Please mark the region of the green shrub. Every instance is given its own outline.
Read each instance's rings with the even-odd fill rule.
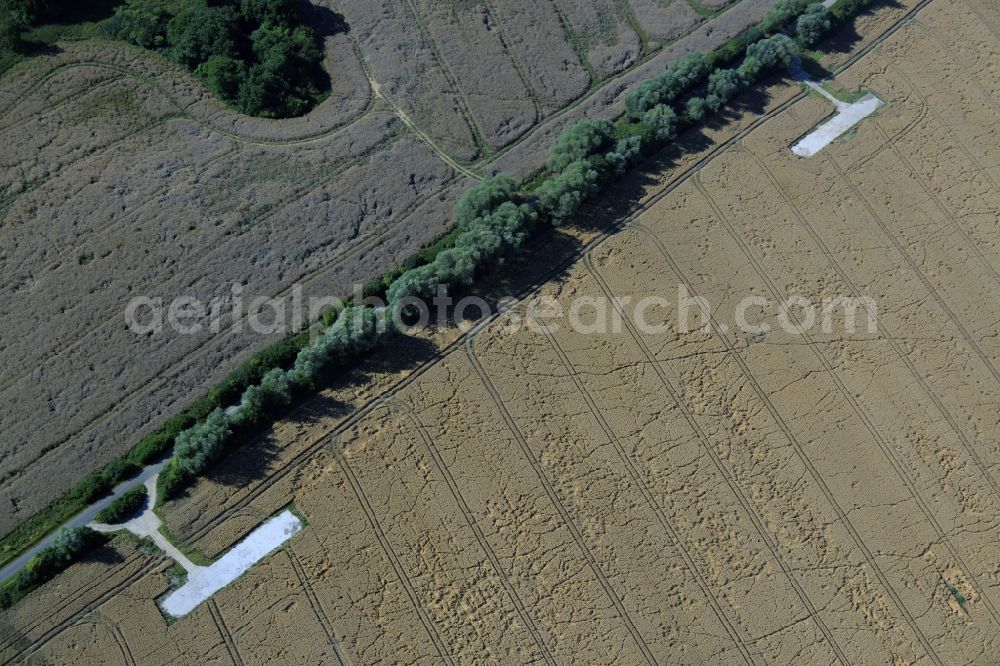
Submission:
[[[746,82],[737,70],[733,69],[718,69],[709,74],[708,81],[707,92],[709,97],[713,96],[720,101],[720,106],[734,97],[746,88]]]
[[[179,434],[175,441],[174,450],[170,465],[182,475],[193,476],[205,469],[219,454],[231,432],[228,418],[220,408],[216,408],[206,419]]]
[[[602,153],[610,147],[613,142],[614,126],[606,120],[598,120],[584,119],[565,128],[558,136],[551,148],[546,167],[553,173],[561,172],[574,162],[587,159],[594,155]]]
[[[386,337],[392,334],[391,322],[387,321],[385,311],[376,312],[373,308],[357,306],[348,306],[343,309],[334,323],[329,327],[310,345],[301,350],[295,360],[292,376],[297,385],[307,387],[315,386],[322,374],[331,367],[343,365],[356,359],[379,344]]]
[[[102,480],[110,487],[113,487],[119,483],[136,474],[140,469],[138,465],[126,459],[119,458],[114,460],[104,467],[101,473]]]
[[[114,500],[95,515],[95,520],[100,523],[112,525],[122,523],[134,516],[145,506],[148,495],[148,491],[143,484],[129,490]]]
[[[748,82],[755,81],[765,72],[783,65],[787,66],[798,52],[797,44],[791,38],[783,34],[779,34],[759,41],[749,46],[745,60],[738,70],[739,75]]]
[[[0,9],[0,53],[18,53],[24,50],[24,45],[22,37],[24,29],[24,24],[16,18],[14,14],[8,10]]]
[[[128,460],[138,465],[144,465],[152,463],[167,454],[170,450],[173,444],[174,437],[164,432],[158,432],[146,437],[130,450],[127,456]]]
[[[626,112],[631,119],[637,121],[648,111],[659,104],[670,104],[682,94],[700,84],[709,73],[711,68],[708,58],[704,54],[694,53],[670,65],[665,72],[640,83],[625,99]]]
[[[613,169],[616,174],[622,174],[628,167],[632,165],[641,154],[643,149],[643,136],[638,134],[623,137],[617,140],[613,148],[606,155],[606,160]]]
[[[600,175],[588,160],[578,160],[567,166],[561,173],[544,181],[538,188],[536,193],[540,207],[545,212],[552,223],[559,225],[574,215],[585,200],[597,191]]]
[[[194,0],[175,15],[168,23],[167,29],[171,58],[193,69],[215,56],[238,59],[237,40],[239,15],[231,6],[208,6],[204,0]]]
[[[643,116],[642,120],[643,124],[649,128],[652,138],[659,142],[667,141],[675,137],[677,128],[677,116],[674,110],[669,106],[665,104],[658,104],[646,112]]]
[[[766,13],[759,26],[764,33],[770,35],[781,29],[804,11],[813,0],[778,0],[774,7]]]
[[[829,10],[820,3],[817,3],[809,6],[799,18],[796,24],[796,37],[799,44],[805,47],[813,46],[831,29],[833,17]]]
[[[245,63],[241,60],[223,55],[213,55],[195,68],[195,73],[202,78],[209,89],[224,100],[235,100],[239,94],[241,85],[247,75]]]
[[[685,104],[684,115],[685,121],[690,124],[696,123],[703,120],[709,110],[708,105],[705,99],[700,97],[690,97]]]
[[[842,21],[852,17],[860,13],[876,0],[838,0],[830,8],[831,14],[838,20]]]
[[[105,537],[85,527],[70,529],[63,529],[57,535],[52,545],[37,554],[16,574],[0,587],[0,610],[7,610],[30,592],[53,578],[71,564],[106,541]]]
[[[266,23],[274,25],[290,25],[297,21],[299,13],[297,0],[240,0],[240,9],[243,19],[248,22],[259,25]]]
[[[460,226],[464,226],[490,212],[502,203],[509,201],[516,201],[517,191],[517,183],[507,174],[500,173],[492,177],[483,179],[480,183],[466,191],[460,199],[455,210],[456,223]]]
[[[128,42],[144,48],[160,48],[166,46],[167,42],[166,32],[170,16],[161,5],[151,2],[138,2],[116,6],[114,15],[105,21],[103,26],[111,35]]]

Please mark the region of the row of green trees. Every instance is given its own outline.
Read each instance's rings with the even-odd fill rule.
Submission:
[[[176,435],[172,454],[157,480],[159,500],[174,497],[223,454],[228,446],[241,434],[279,415],[291,402],[295,393],[314,390],[325,375],[335,368],[343,367],[369,352],[395,331],[387,311],[353,305],[343,308],[336,319],[298,352],[290,369],[271,368],[259,382],[246,387],[234,411],[217,407],[202,420]]]
[[[321,40],[315,31],[302,23],[298,0],[184,0],[174,14],[167,10],[178,5],[155,0],[130,0],[114,7],[113,14],[97,24],[103,33],[144,48],[162,50],[167,56],[196,73],[212,91],[239,111],[249,115],[280,118],[301,115],[322,98],[329,86],[329,78],[322,66]],[[28,26],[63,18],[63,13],[78,5],[67,0],[0,0],[0,50],[21,51],[27,49],[22,35]]]

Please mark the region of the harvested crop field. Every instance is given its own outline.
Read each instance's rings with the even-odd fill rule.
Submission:
[[[298,283],[304,298],[349,296],[352,286],[393,268],[448,229],[455,201],[478,177],[501,168],[521,177],[539,168],[555,133],[583,116],[615,116],[627,88],[691,50],[708,51],[760,17],[775,0],[741,0],[713,18],[693,17],[688,3],[600,2],[453,2],[340,0],[315,3],[313,21],[325,38],[326,67],[333,75],[331,95],[304,117],[278,121],[241,116],[220,105],[192,75],[158,55],[111,41],[68,41],[51,54],[30,59],[0,77],[0,264],[3,268],[0,310],[7,324],[0,336],[0,484],[0,534],[6,534],[90,472],[100,468],[185,408],[255,352],[286,336],[254,334],[227,308],[220,329],[187,336],[171,332],[138,337],[125,326],[126,305],[137,295],[169,302],[186,295],[205,303],[228,297],[239,284],[247,298],[285,296]],[[647,12],[656,30],[641,38],[632,27]]]
[[[0,660],[18,663],[125,663],[447,663],[989,664],[1000,650],[1000,482],[1000,345],[996,337],[1000,147],[995,112],[1000,76],[991,58],[1000,48],[1000,32],[985,0],[934,0],[835,79],[841,89],[869,88],[888,105],[812,159],[797,158],[789,148],[833,111],[828,102],[783,83],[770,87],[768,100],[707,131],[694,157],[665,156],[663,173],[624,186],[610,198],[639,200],[638,213],[608,220],[618,201],[595,207],[593,216],[623,225],[610,236],[584,225],[552,239],[552,255],[581,247],[580,257],[501,316],[430,340],[413,340],[390,362],[362,367],[365,383],[331,389],[299,409],[162,512],[171,531],[210,558],[224,552],[263,520],[291,502],[308,525],[293,540],[181,621],[167,625],[153,602],[169,587],[169,565],[122,539],[59,577],[0,618]],[[649,333],[623,308],[619,331],[587,334],[565,326],[548,334],[508,325],[540,296],[569,306],[575,299],[662,296],[675,303],[679,284],[713,306],[705,329]],[[868,296],[878,309],[875,329],[787,332],[773,311],[755,317],[772,328],[753,337],[733,330],[736,303],[749,295],[772,301]],[[858,49],[919,3],[907,0],[859,21]]]

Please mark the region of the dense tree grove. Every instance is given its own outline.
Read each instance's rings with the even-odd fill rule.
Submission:
[[[788,63],[797,53],[797,43],[778,29],[792,30],[804,46],[869,5],[874,0],[839,0],[829,13],[801,0],[781,0],[772,11],[767,38],[761,26],[748,30],[707,56],[694,53],[638,87],[626,97],[626,116],[617,124],[586,119],[565,129],[552,147],[542,182],[527,192],[505,173],[486,179],[466,193],[456,207],[456,229],[427,252],[428,258],[401,268],[384,277],[390,307],[400,305],[408,297],[432,297],[440,285],[469,285],[480,271],[501,261],[504,254],[523,246],[541,220],[555,225],[570,219],[610,176],[620,173],[646,152],[674,138],[680,129],[719,109],[769,70]],[[260,353],[193,407],[141,442],[129,456],[84,479],[64,500],[93,500],[137,468],[134,463],[148,463],[173,446],[172,458],[161,474],[160,489],[170,497],[221,454],[235,430],[255,425],[291,402],[294,393],[314,387],[325,371],[357,360],[395,332],[389,317],[391,311],[354,304],[323,320],[328,326],[310,343],[287,340]],[[184,8],[193,13],[167,18],[152,1],[130,3],[116,12],[117,30],[131,42],[170,49],[171,55],[193,68],[227,99],[253,98],[255,86],[275,92],[267,76],[294,74],[290,61],[309,52],[308,35],[292,24],[298,10],[292,0],[196,0]],[[5,609],[102,539],[90,530],[67,532],[0,590],[0,610]],[[20,23],[15,19],[15,4],[23,16],[44,14],[59,0],[0,0],[11,22],[5,25],[0,12],[0,45],[18,40]],[[218,407],[241,392],[240,405],[229,416]],[[741,60],[739,66],[728,70],[719,64]],[[190,20],[196,14],[206,16],[204,23]],[[689,96],[703,85],[705,96]]]
[[[298,23],[298,4],[289,0],[217,0],[212,5],[203,0],[193,0],[170,20],[166,27],[166,40],[170,57],[194,70],[214,92],[245,114],[271,117],[286,117],[302,114],[319,98],[327,84],[326,75],[321,66],[322,53],[318,36],[312,29]]]
[[[480,267],[499,258],[503,252],[521,246],[534,228],[538,215],[529,205],[517,202],[512,191],[509,200],[493,199],[490,208],[481,208],[479,217],[462,221],[462,232],[456,237],[452,248],[441,251],[431,263],[407,271],[392,283],[387,292],[389,303],[399,305],[409,298],[429,298],[435,296],[438,285],[469,285]]]
[[[183,0],[173,3],[151,0],[135,0],[117,5],[112,15],[99,21],[96,30],[144,48],[163,50],[167,56],[195,72],[213,92],[242,113],[266,117],[288,117],[302,114],[314,105],[329,87],[329,79],[323,68],[321,42],[315,31],[301,23],[298,0]],[[15,52],[23,50],[22,34],[26,26],[54,20],[67,21],[67,11],[79,14],[86,5],[65,0],[0,0],[0,50]]]
[[[805,10],[814,0],[779,0],[765,15],[758,27],[765,35],[773,34],[780,30],[791,22]]]
[[[657,104],[643,114],[642,121],[649,129],[653,140],[661,142],[669,140],[676,136],[678,118],[676,113],[672,107],[666,104]]]
[[[332,366],[340,366],[352,361],[373,348],[387,336],[393,333],[391,321],[386,320],[384,312],[377,312],[371,308],[360,306],[347,306],[340,314],[335,322],[330,326],[311,344],[300,351],[289,374],[295,384],[305,387],[314,386],[323,372]]]
[[[584,119],[564,129],[559,135],[550,150],[549,157],[546,165],[549,171],[556,173],[564,170],[572,163],[589,158],[606,150],[613,142],[614,126],[609,121],[601,119],[594,120]]]
[[[171,466],[182,475],[194,475],[202,471],[220,453],[225,442],[231,433],[229,419],[219,407],[203,421],[179,434],[176,438]]]
[[[456,207],[455,214],[457,224],[463,227],[493,210],[503,202],[514,200],[518,189],[517,183],[508,174],[500,173],[495,176],[483,179],[480,183],[465,192]]]

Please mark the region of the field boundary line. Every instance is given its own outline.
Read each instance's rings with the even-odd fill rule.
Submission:
[[[338,436],[331,441],[333,455],[348,481],[360,507],[366,516],[384,553],[402,586],[430,639],[442,660],[454,665],[454,660],[442,639],[433,620],[430,616],[416,591],[409,573],[399,558],[380,523],[359,481],[348,463],[346,453]]]
[[[911,23],[919,28],[927,39],[934,42],[943,54],[954,56],[958,61],[960,52],[957,48],[945,43],[935,29],[920,19],[914,19]],[[970,89],[974,90],[986,104],[992,107],[997,106],[1000,95],[991,89],[988,95],[977,81],[963,76],[970,85]],[[977,71],[976,67],[970,67],[966,63],[971,61],[964,57],[956,64],[961,76],[967,71]],[[983,25],[988,30],[989,26]],[[1000,40],[1000,36],[996,37]]]
[[[66,608],[72,603],[102,584],[116,573],[114,569],[109,567],[102,575],[96,577],[84,585],[79,587],[66,597],[60,599],[58,607],[48,609],[48,613],[45,617],[33,619],[28,625],[18,629],[23,635],[35,629],[41,624]],[[0,645],[0,652],[13,646],[16,641],[10,637],[4,636]],[[124,560],[121,564],[126,565],[140,558],[136,554]],[[78,613],[71,613],[69,617],[74,617]]]
[[[979,244],[975,242],[961,225],[951,210],[943,204],[937,192],[932,188],[923,175],[918,172],[909,158],[904,155],[895,141],[891,141],[889,136],[876,119],[872,119],[872,123],[885,142],[889,142],[890,149],[901,163],[907,169],[939,211],[946,219],[955,232],[964,240],[967,247],[979,260],[982,264],[993,276],[994,280],[1000,282],[1000,274],[979,248]]]
[[[85,97],[112,85],[127,79],[128,77],[119,72],[115,72],[112,76],[97,80],[76,93],[69,95],[54,104],[48,105],[41,109],[39,113],[49,114],[75,102],[79,102],[81,97]],[[31,115],[14,119],[10,124],[0,124],[0,133],[5,133],[37,120],[37,116]],[[30,91],[21,94],[12,106],[4,112],[0,112],[0,119],[4,118],[8,112],[12,110],[29,99]]]
[[[682,561],[711,608],[714,614],[747,664],[755,664],[752,653],[740,635],[738,620],[734,623],[712,591],[695,559],[686,548],[677,528],[669,518],[616,436],[596,404],[565,351],[548,329],[542,325],[540,329],[559,358],[565,370],[607,439],[637,489],[652,511],[657,521],[679,554]]]
[[[495,551],[491,546],[464,498],[459,487],[418,415],[409,403],[397,397],[392,397],[385,402],[388,410],[402,412],[414,424],[421,438],[432,457],[435,466],[444,479],[453,498],[484,553],[492,566],[496,575],[515,608],[515,610],[541,652],[541,656],[546,663],[556,664],[547,646],[542,639],[536,624],[505,572]]]
[[[118,224],[124,224],[135,218],[142,211],[152,204],[154,199],[170,189],[172,185],[168,183],[157,188],[144,197],[133,212],[114,219],[109,220],[94,228],[92,234],[98,235]],[[185,182],[190,182],[192,178],[200,175],[213,163],[239,152],[239,147],[233,146],[201,164],[196,166],[191,175],[185,178]],[[43,234],[38,234],[41,238],[45,239],[56,254],[56,259],[68,260],[79,246],[75,244],[59,249],[53,241]],[[33,369],[4,379],[0,386],[0,393],[25,377],[31,374]],[[69,348],[68,345],[63,347],[48,351],[38,360],[39,365]],[[74,164],[78,165],[86,160],[80,160]]]
[[[82,433],[114,416],[117,408],[130,405],[164,385],[171,378],[162,376],[178,366],[187,364],[191,359],[204,352],[210,344],[228,334],[237,326],[239,322],[232,322],[223,330],[197,345],[180,358],[170,361],[165,368],[158,369],[141,390],[133,391],[101,413],[94,415],[91,420],[57,442],[47,447],[33,460],[20,469],[5,476],[0,481],[8,481],[24,474],[27,466],[34,465]],[[392,237],[399,228],[403,226],[416,209],[437,196],[439,192],[433,191],[416,200],[403,210],[393,224],[384,228],[380,234],[371,237],[363,243],[300,276],[294,284],[306,285],[330,270],[334,269],[381,244],[385,240]],[[47,353],[46,361],[73,349],[84,342],[82,335],[58,351]],[[84,336],[113,324],[116,319],[110,318],[94,324],[82,334]],[[233,235],[226,235],[211,248],[201,253],[199,258],[231,241]],[[6,390],[35,371],[31,368],[1,390]],[[290,285],[273,294],[273,298],[279,298],[289,293],[294,285]],[[448,187],[458,179],[454,175],[442,181],[443,187]],[[175,273],[168,277],[168,281],[178,278]],[[244,314],[240,322],[248,316]],[[277,211],[268,211],[269,215]]]
[[[852,523],[821,475],[806,454],[800,442],[751,372],[741,355],[733,348],[734,358],[739,357],[740,364],[761,399],[765,401],[774,418],[794,446],[797,453],[801,452],[801,457],[808,467],[817,484],[836,511],[841,521],[851,534],[863,555],[899,611],[927,652],[929,657],[940,666],[944,666],[938,655],[903,602]],[[742,240],[731,227],[731,223],[708,192],[700,182],[699,173],[690,179],[697,190],[701,193],[712,209],[716,217],[728,230],[773,296],[780,297],[780,293],[762,271],[752,254],[744,248]],[[880,446],[884,444],[879,434],[873,431],[868,424],[866,416],[859,412],[857,406],[824,356],[817,351],[809,336],[803,332],[804,337],[828,374],[834,381],[840,392],[854,408],[855,414],[859,417]],[[727,348],[732,346],[731,340],[723,338]],[[908,480],[903,476],[904,485]]]
[[[473,158],[489,154],[495,150],[486,140],[479,124],[479,120],[472,111],[463,87],[459,85],[449,63],[442,53],[419,7],[414,0],[402,0],[402,4],[411,16],[434,61],[440,69],[445,80],[453,89],[453,97],[460,105],[462,114],[470,130],[477,153]]]
[[[979,6],[972,0],[963,0],[962,4],[965,4],[969,10],[973,12],[978,18],[984,27],[1000,42],[1000,30],[994,24],[992,20],[987,18],[988,14],[984,14]]]
[[[510,59],[532,101],[535,111],[536,118],[532,126],[536,125],[545,118],[542,109],[540,92],[527,74],[527,70],[520,57],[511,47],[511,42],[502,18],[496,8],[493,0],[483,0],[488,13],[498,28],[498,38],[505,52]]]
[[[698,422],[695,415],[682,400],[680,392],[670,380],[660,361],[642,338],[631,319],[627,317],[621,305],[614,297],[614,293],[593,263],[593,255],[591,251],[583,257],[584,264],[622,319],[631,337],[657,375],[660,381],[700,441],[702,446],[725,481],[733,495],[746,513],[753,527],[790,583],[805,608],[829,644],[839,662],[845,666],[850,663],[845,654],[782,554],[779,544],[767,529],[766,520],[755,504],[748,499],[741,485],[732,472],[727,469],[708,435]]]
[[[946,130],[952,137],[955,143],[971,162],[983,175],[993,185],[994,189],[1000,190],[1000,185],[981,161],[972,154],[961,137],[947,121],[931,105],[928,98],[924,95],[910,78],[893,59],[886,57],[881,58],[895,74],[903,80],[915,95],[934,117],[940,126]]]
[[[720,326],[712,314],[708,312],[708,319],[714,333],[724,344],[728,353],[739,366],[744,376],[761,402],[794,450],[821,492],[851,536],[869,566],[897,607],[901,615],[923,647],[929,658],[939,666],[944,665],[896,592],[889,584],[884,573],[875,560],[873,555],[849,519],[823,478],[805,452],[796,436],[761,386],[741,355],[722,331]],[[638,223],[633,223],[632,226],[646,234],[660,250],[665,260],[679,279],[690,285],[685,276],[656,235],[652,230]],[[692,296],[698,296],[693,287],[689,286]]]

